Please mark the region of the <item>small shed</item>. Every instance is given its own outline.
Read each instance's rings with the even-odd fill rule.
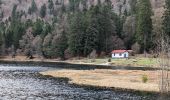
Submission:
[[[113,50],[112,53],[112,58],[128,58],[129,57],[129,53],[128,50]]]

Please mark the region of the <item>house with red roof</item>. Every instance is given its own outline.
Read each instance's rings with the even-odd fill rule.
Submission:
[[[129,57],[129,53],[128,50],[113,50],[112,53],[112,58],[128,58]]]

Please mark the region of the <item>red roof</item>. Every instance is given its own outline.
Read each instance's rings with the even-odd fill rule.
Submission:
[[[113,50],[112,53],[120,53],[129,52],[127,50]]]

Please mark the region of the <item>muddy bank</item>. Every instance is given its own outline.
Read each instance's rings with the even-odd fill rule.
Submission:
[[[66,69],[64,70],[48,71],[44,72],[40,72],[40,74],[45,75],[49,75],[55,77],[59,77],[68,78],[70,79],[69,83],[72,84],[85,85],[101,87],[112,88],[125,89],[129,90],[128,89],[136,91],[156,92],[159,92],[159,71],[151,71],[133,70],[116,70],[104,69],[86,70],[70,70]],[[145,83],[143,83],[142,78],[143,75],[146,75],[148,79],[149,80]]]

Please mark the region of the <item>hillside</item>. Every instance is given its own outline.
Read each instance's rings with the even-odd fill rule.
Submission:
[[[137,0],[0,0],[0,21],[1,25],[0,29],[2,50],[3,54],[25,54],[29,55],[30,50],[34,54],[42,55],[48,57],[53,58],[67,54],[67,56],[72,52],[71,56],[85,56],[89,55],[92,51],[96,51],[99,54],[105,54],[109,53],[112,49],[136,49],[135,52],[141,52],[142,44],[138,44],[135,38],[136,30],[136,20],[135,16],[138,12],[136,11],[137,7]],[[153,27],[153,33],[155,36],[159,36],[158,26],[161,22],[161,18],[163,11],[164,0],[150,0],[151,5],[153,13],[152,17]],[[77,45],[78,48],[84,47],[77,52],[71,43],[76,41],[71,41],[70,37],[75,38],[71,33],[75,33],[79,31],[84,31],[79,33],[84,34],[84,35],[80,41],[81,45]],[[96,20],[100,20],[95,24],[106,24],[106,26],[102,25],[101,26],[104,29],[98,28],[100,26],[95,26],[90,24],[95,22],[95,20],[91,19],[92,15]],[[85,40],[87,36],[92,37],[98,37],[97,40],[95,38],[91,39],[88,46],[85,42],[89,41],[88,38]],[[76,27],[85,28],[85,29],[74,31],[76,30],[71,30]],[[55,53],[62,50],[58,49],[59,48],[65,51],[58,54]],[[68,39],[59,41],[57,40],[64,37]],[[149,47],[147,50],[148,52],[153,51]],[[81,20],[82,22],[76,22],[72,20]],[[57,47],[61,44],[66,46],[64,47]],[[100,38],[98,35],[101,35],[101,37],[105,36],[105,39]],[[96,30],[92,29],[87,27],[95,27]],[[62,44],[63,41],[67,41],[66,44]],[[72,49],[70,52],[70,46],[68,45],[72,45]],[[81,24],[78,26],[72,25],[74,24]],[[79,27],[83,22],[84,26]],[[86,33],[92,32],[92,34],[86,34]],[[105,9],[105,7],[112,7],[110,8]],[[101,21],[108,22],[109,23],[104,23]],[[96,11],[99,14],[95,14]],[[63,35],[65,31],[66,35]],[[106,42],[100,42],[104,40]],[[48,56],[52,54],[54,56]],[[102,35],[100,34],[105,34],[107,35]]]
[[[10,16],[12,11],[12,7],[15,5],[13,4],[17,4],[18,5],[18,9],[17,7],[18,11],[24,10],[22,11],[28,12],[29,7],[31,6],[32,0],[1,0],[2,4],[1,7],[1,11],[5,12],[4,13],[4,19],[6,19]],[[115,11],[118,15],[119,14],[120,8],[121,7],[122,7],[121,10],[123,13],[125,9],[129,11],[130,11],[131,7],[130,8],[130,3],[134,1],[132,0],[111,0],[112,2],[114,13]],[[157,12],[161,12],[162,11],[163,3],[164,5],[164,0],[150,0],[152,5],[153,11]],[[43,4],[48,4],[48,0],[35,0],[35,1],[37,5],[38,9],[40,9]],[[94,4],[95,5],[97,4],[97,0],[86,0],[86,2],[88,5],[89,6]],[[60,2],[64,2],[64,3],[67,7],[69,3],[69,0],[56,0]],[[55,5],[55,7],[56,9],[58,5]],[[101,2],[104,2],[104,0],[101,0]],[[52,1],[55,2],[57,1],[55,0]],[[156,12],[155,14],[157,14]],[[80,5],[81,7],[81,4]]]

